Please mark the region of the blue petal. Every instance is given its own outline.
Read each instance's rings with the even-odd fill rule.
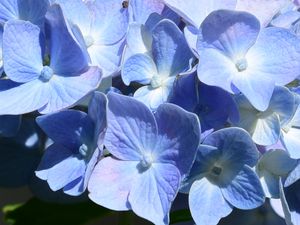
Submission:
[[[128,11],[121,9],[122,5],[121,0],[108,0],[104,1],[100,0],[96,0],[94,1],[89,1],[86,3],[90,11],[93,16],[93,22],[91,25],[91,29],[90,33],[94,38],[96,43],[106,45],[110,45],[119,42],[125,36],[128,26]]]
[[[187,44],[183,34],[179,29],[175,23],[169,20],[165,19],[160,21],[154,29],[152,34],[153,38],[152,49],[153,58],[157,68],[159,74],[167,76],[175,76],[182,72],[183,72],[189,68],[189,61],[192,57],[192,54]]]
[[[158,74],[156,66],[152,58],[145,54],[136,54],[127,59],[123,66],[122,73],[122,79],[125,84],[125,85],[129,85],[132,81],[135,81],[142,84],[149,84],[153,76],[157,75]]]
[[[34,2],[30,0],[4,0],[0,2],[0,23],[4,23],[12,19],[19,19],[32,22],[33,23],[41,27],[43,26],[44,18],[45,15],[49,4],[48,0],[40,0],[36,2]]]
[[[168,164],[164,164],[156,163],[158,164],[153,164],[151,168],[141,174],[139,178],[133,186],[128,199],[133,210],[137,215],[146,219],[156,224],[169,224],[169,213],[171,205],[177,194],[179,188],[180,180],[180,174],[176,167],[172,165]]]
[[[191,188],[189,195],[189,205],[192,216],[197,225],[216,225],[221,218],[225,217],[230,214],[232,210],[232,206],[225,200],[219,187],[211,183],[205,177],[194,182]]]
[[[39,80],[31,81],[23,84],[15,83],[9,80],[0,80],[0,115],[10,114],[13,115],[18,115],[28,113],[36,110],[42,107],[47,103],[49,96],[49,88],[46,84]]]
[[[157,122],[159,139],[153,153],[159,162],[166,163],[171,163],[175,165],[180,171],[181,175],[185,175],[189,171],[196,156],[196,154],[200,140],[200,134],[201,134],[199,121],[196,115],[188,112],[175,105],[166,103],[161,105],[157,110],[155,116]]]
[[[208,15],[210,13],[213,11],[220,9],[235,9],[236,4],[237,0],[229,0],[225,1],[211,0],[208,5],[206,0],[191,0],[187,1],[183,0],[165,0],[165,4],[171,8],[173,10],[187,22],[191,24],[196,28],[198,29],[200,25],[203,21]]]
[[[132,209],[128,201],[128,196],[131,189],[132,185],[135,185],[136,180],[138,177],[137,162],[127,161],[121,161],[110,157],[106,157],[100,161],[96,166],[90,178],[88,186],[89,194],[89,198],[96,203],[107,208],[114,210],[127,210]]]
[[[48,34],[50,38],[50,51],[51,59],[50,66],[54,71],[54,73],[59,75],[70,76],[77,75],[84,72],[88,69],[88,61],[86,49],[83,49],[82,47],[72,34],[63,15],[62,11],[59,5],[53,4],[49,9],[46,15],[46,34]]]
[[[298,161],[298,163],[288,175],[286,178],[286,179],[284,183],[284,187],[287,187],[295,183],[296,182],[300,179],[300,164]]]
[[[206,138],[203,143],[204,145],[208,145],[217,147],[222,152],[222,156],[220,160],[224,163],[225,167],[228,167],[234,170],[239,171],[245,164],[253,167],[257,162],[259,155],[257,149],[250,136],[246,131],[240,128],[233,127],[229,128],[222,129],[213,133]]]
[[[85,124],[89,121],[88,120],[86,113],[79,111],[71,110],[63,111],[52,114],[37,117],[36,121],[38,124],[47,135],[51,139],[56,143],[64,146],[69,149],[76,149],[76,150],[80,147],[81,143],[81,134]]]
[[[107,126],[106,110],[107,108],[107,99],[105,95],[103,93],[99,92],[94,92],[93,96],[89,104],[88,110],[88,114],[89,116],[92,120],[94,122],[95,128],[94,138],[95,138],[99,148],[102,148],[103,144],[103,141],[105,133]]]
[[[162,86],[155,88],[154,88],[150,85],[144,86],[140,88],[134,93],[134,97],[138,100],[142,102],[146,105],[153,111],[155,111],[159,105],[160,105],[167,102],[170,94],[171,93],[175,77],[176,76],[168,78],[164,81]]]
[[[5,24],[4,28],[3,41],[3,56],[4,66],[5,72],[10,79],[17,82],[26,82],[31,81],[39,77],[43,68],[42,54],[41,50],[40,37],[40,31],[39,27],[28,22],[17,20],[11,20]]]
[[[260,111],[264,111],[268,108],[270,100],[272,96],[275,85],[275,84],[274,80],[273,80],[268,77],[251,70],[250,71],[250,67],[248,72],[248,68],[245,73],[241,72],[242,73],[236,73],[232,80],[232,82],[246,97],[254,107]]]
[[[262,27],[266,27],[274,16],[287,4],[287,1],[283,0],[239,0],[237,6],[236,5],[236,10],[249,12],[250,13],[257,17]]]
[[[274,113],[264,118],[258,118],[255,125],[255,129],[252,135],[253,141],[257,144],[266,146],[269,145],[275,144],[279,140],[280,134],[280,123],[279,116]]]
[[[146,21],[150,15],[151,14],[155,12],[159,14],[163,11],[164,7],[164,5],[162,1],[160,0],[154,0],[148,1],[150,0],[145,1],[135,0],[131,0],[129,4],[129,12],[131,16],[132,14],[132,20],[141,24],[145,24]]]
[[[258,178],[256,174],[252,170],[249,166],[245,165],[243,168],[236,176],[232,181],[228,181],[228,184],[224,186],[221,186],[221,190],[223,195],[228,202],[235,207],[241,209],[251,209],[256,208],[260,206],[264,203],[265,199],[264,193],[262,187]]]
[[[92,45],[89,49],[88,47],[88,52],[90,56],[92,65],[100,67],[103,73],[103,77],[115,76],[120,70],[120,66],[122,53],[124,47],[124,43],[122,42],[118,42],[118,43],[111,45]]]
[[[142,103],[130,97],[124,96],[110,92],[108,95],[108,104],[107,119],[109,121],[104,144],[111,153],[118,158],[126,160],[138,160],[142,159],[143,153],[147,153],[154,149],[156,143],[157,127],[154,116],[148,108]]]
[[[208,85],[217,86],[231,93],[234,93],[232,89],[232,78],[234,75],[238,76],[237,71],[233,62],[227,57],[218,51],[211,49],[206,49],[201,51],[200,55],[201,59],[199,63],[197,68],[197,72],[199,80]]]
[[[201,52],[203,48],[214,48],[219,50],[225,55],[229,57],[234,60],[237,60],[244,57],[248,50],[250,48],[254,45],[260,30],[260,24],[258,20],[252,15],[248,13],[244,12],[233,11],[227,10],[217,10],[208,15],[201,25],[201,30],[198,37],[197,49],[201,58]]]
[[[300,61],[296,59],[300,58],[300,43],[298,38],[286,29],[271,27],[270,28],[266,28],[261,31],[256,43],[248,52],[247,57],[249,60],[253,61],[252,65],[249,64],[249,71],[257,76],[263,76],[271,80],[278,85],[284,85],[294,80],[299,75],[300,65]]]
[[[54,75],[48,83],[50,91],[50,95],[48,98],[48,104],[45,106],[39,109],[39,113],[45,114],[53,112],[70,107],[76,104],[80,100],[98,87],[101,81],[102,77],[101,70],[97,67],[89,67],[87,71],[81,74],[76,74],[76,76],[72,76],[68,77]]]

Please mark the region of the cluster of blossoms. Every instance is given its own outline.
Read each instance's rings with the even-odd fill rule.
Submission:
[[[84,196],[87,192],[89,199],[102,206],[117,211],[131,210],[139,216],[159,225],[169,224],[169,211],[178,193],[188,194],[190,212],[197,225],[215,225],[235,208],[246,210],[259,207],[269,198],[274,209],[285,219],[287,224],[300,225],[300,123],[300,40],[300,2],[295,0],[116,0],[0,0],[0,73],[0,146],[11,145],[12,151],[2,150],[1,186],[15,186],[28,184],[36,195],[49,199],[50,193],[42,195],[41,180],[46,181],[51,190],[73,196]],[[12,178],[8,171],[14,171],[20,179]],[[44,134],[36,134],[36,124],[40,127]],[[35,148],[43,151],[27,151]]]

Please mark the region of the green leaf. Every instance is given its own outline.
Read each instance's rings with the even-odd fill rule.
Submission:
[[[107,209],[99,206],[91,202],[85,202],[74,204],[67,204],[47,203],[35,198],[31,198],[27,203],[21,204],[8,205],[3,208],[4,218],[6,224],[11,225],[83,225],[96,219],[110,215],[114,213],[114,212]]]
[[[172,212],[171,211],[170,218],[170,224],[175,224],[181,222],[185,222],[192,221],[193,219],[191,215],[189,210],[187,209],[183,209],[181,210],[176,211]]]

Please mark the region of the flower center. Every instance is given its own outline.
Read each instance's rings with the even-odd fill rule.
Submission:
[[[219,176],[221,174],[222,170],[222,168],[217,166],[214,166],[211,170],[212,175],[217,176]]]
[[[83,144],[79,147],[79,152],[81,156],[86,157],[88,152],[88,148],[87,145]]]
[[[94,38],[92,36],[88,35],[84,37],[85,44],[87,48],[88,48],[94,44]]]
[[[247,69],[248,65],[247,60],[243,58],[244,59],[241,59],[237,60],[235,65],[238,71],[241,72]]]
[[[137,166],[138,169],[140,173],[142,173],[149,169],[152,165],[153,161],[153,157],[149,154],[145,154]]]
[[[157,88],[161,86],[163,82],[163,81],[159,75],[154,75],[152,79],[150,84],[152,87],[153,88]]]
[[[44,66],[42,70],[39,78],[44,82],[48,82],[52,77],[54,73],[52,69],[48,66]]]

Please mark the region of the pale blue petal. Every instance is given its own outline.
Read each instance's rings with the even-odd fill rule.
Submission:
[[[225,217],[231,213],[233,207],[225,200],[219,187],[211,183],[205,177],[201,179],[194,182],[191,188],[189,195],[189,205],[192,216],[197,225],[216,225],[221,218]]]
[[[90,35],[94,37],[95,43],[99,44],[108,45],[114,44],[118,42],[125,36],[128,26],[128,11],[123,9],[122,8],[122,0],[108,0],[104,1],[100,0],[96,0],[94,1],[87,1],[87,5],[90,11],[89,14],[93,14],[93,21],[91,25]]]
[[[282,133],[284,145],[285,145],[292,158],[299,159],[300,157],[300,138],[299,140],[300,134],[300,129],[296,128],[290,128],[287,134],[284,130]]]
[[[43,180],[47,180],[48,178],[50,169],[56,165],[57,164],[67,159],[73,155],[73,151],[59,144],[54,143],[47,148],[36,171],[35,172],[36,176]]]
[[[62,188],[81,177],[84,176],[85,171],[86,167],[85,161],[73,156],[72,156],[55,165],[50,169],[49,170],[48,174],[47,181],[50,187],[53,191],[56,191]]]
[[[255,125],[256,125],[254,131],[252,135],[253,141],[257,144],[265,146],[274,144],[279,140],[280,134],[280,122],[279,117],[277,114],[273,113],[272,114],[264,118],[258,118]]]
[[[150,15],[151,14],[155,12],[159,14],[163,11],[164,7],[164,4],[162,0],[131,0],[129,4],[129,12],[132,16],[133,17],[132,20],[141,24],[145,24],[147,20]]]
[[[142,103],[131,97],[121,95],[110,92],[108,95],[108,101],[107,120],[110,121],[106,132],[104,144],[111,153],[118,158],[125,160],[138,160],[142,159],[144,153],[151,152],[156,143],[157,127],[154,116],[148,108]]]
[[[201,29],[198,38],[197,48],[201,58],[201,50],[204,48],[214,48],[219,50],[225,55],[229,57],[233,60],[238,60],[244,57],[248,50],[250,48],[254,45],[260,30],[260,25],[258,20],[252,15],[248,13],[244,12],[225,10],[219,10],[213,12],[205,19],[201,25]]]
[[[144,86],[140,88],[134,93],[134,97],[138,100],[142,102],[146,105],[152,110],[155,111],[160,104],[166,103],[172,90],[175,77],[170,77],[165,81],[163,85],[157,88],[153,88],[151,85]]]
[[[13,82],[9,80],[0,80],[0,115],[7,115],[5,114],[18,115],[28,113],[36,110],[46,105],[50,94],[50,90],[46,83],[41,82],[43,81],[37,80],[32,81],[22,84],[18,84]]]
[[[289,173],[284,183],[284,187],[287,187],[291,185],[300,179],[300,164],[298,161],[298,163],[294,169]]]
[[[26,82],[31,81],[39,77],[43,68],[43,63],[42,58],[40,38],[40,31],[39,27],[28,22],[17,20],[11,20],[5,24],[4,28],[3,41],[3,59],[5,72],[10,79],[17,82]]]
[[[201,51],[199,56],[201,59],[199,63],[197,68],[197,72],[199,80],[208,85],[217,86],[229,92],[233,93],[232,86],[232,80],[235,74],[237,76],[239,75],[236,69],[234,63],[230,59],[219,52],[213,49],[206,49]]]
[[[274,111],[279,117],[280,121],[280,125],[283,126],[288,122],[290,121],[293,116],[294,112],[294,106],[295,98],[292,92],[289,91],[287,87],[276,86],[273,93],[270,103],[269,108],[269,110]]]
[[[300,12],[291,10],[281,14],[271,21],[271,25],[277,27],[279,27],[289,29],[293,24],[295,22],[299,19],[300,19]]]
[[[120,66],[123,48],[125,43],[121,42],[111,45],[92,45],[92,46],[88,48],[88,52],[91,59],[91,63],[92,65],[100,67],[102,71],[103,75],[103,77],[115,76],[120,70]]]
[[[135,81],[142,84],[149,84],[153,76],[154,76],[158,74],[156,66],[152,58],[149,56],[145,54],[136,54],[127,59],[123,66],[122,73],[122,79],[125,84],[125,85],[129,85],[132,81]]]
[[[196,156],[200,140],[200,136],[201,132],[200,125],[199,121],[196,115],[188,112],[176,105],[166,103],[159,106],[157,110],[154,114],[158,125],[158,131],[159,139],[153,152],[157,161],[163,163],[171,163],[176,166],[179,170],[182,176],[186,175],[189,171],[191,167]]]
[[[0,3],[0,21],[1,23],[5,23],[7,21],[11,19],[18,19],[18,0],[2,0]]]
[[[192,54],[187,44],[183,34],[174,22],[166,19],[160,21],[157,25],[153,30],[152,34],[153,38],[152,49],[153,59],[157,67],[158,73],[165,76],[175,76],[189,68],[189,62],[192,57]]]
[[[288,1],[284,0],[238,0],[236,8],[236,10],[249,12],[250,13],[257,17],[263,27],[267,26],[273,17],[286,5]]]
[[[74,24],[78,26],[83,34],[85,34],[89,32],[90,27],[92,23],[92,15],[89,10],[86,4],[86,3],[81,0],[74,0],[70,1],[60,0],[55,0],[55,3],[59,4],[62,10],[65,17]]]
[[[46,15],[46,33],[50,38],[50,51],[51,59],[50,66],[54,71],[55,75],[56,74],[67,76],[72,76],[77,75],[84,72],[88,69],[88,60],[86,51],[75,38],[69,28],[59,5],[53,4],[49,9]]]
[[[146,171],[141,174],[139,178],[133,186],[128,199],[133,210],[137,215],[146,219],[158,225],[169,224],[169,213],[171,205],[177,194],[179,188],[181,176],[177,168],[170,164],[155,163]]]
[[[253,71],[248,71],[248,68],[245,72],[236,73],[232,80],[232,82],[246,97],[254,107],[260,111],[264,111],[268,108],[270,100],[272,96],[275,85],[275,81],[267,77],[260,73]]]
[[[199,30],[195,28],[192,26],[186,26],[184,29],[184,35],[187,42],[187,43],[195,56],[198,58],[199,58],[199,56],[197,50],[197,41]]]
[[[256,208],[260,206],[264,203],[265,199],[264,193],[258,177],[255,173],[249,166],[245,165],[242,170],[238,173],[234,179],[230,181],[225,185],[220,187],[223,195],[227,201],[235,207],[239,209],[251,209]]]
[[[298,60],[300,57],[300,43],[298,37],[294,35],[286,29],[271,27],[264,29],[261,31],[256,43],[249,51],[247,55],[247,58],[252,61],[247,70],[251,71],[251,74],[256,74],[267,78],[271,80],[278,85],[284,85],[294,80],[300,73],[300,61]],[[267,90],[267,87],[263,88]]]
[[[223,1],[215,0],[211,0],[208,2],[205,0],[191,0],[187,1],[183,0],[165,0],[166,5],[170,7],[173,10],[187,22],[191,24],[196,28],[199,28],[200,25],[203,21],[208,15],[210,13],[213,11],[220,9],[235,9],[236,4],[237,0],[229,0]]]
[[[109,157],[107,157],[98,162],[98,163],[94,169],[90,178],[88,185],[89,194],[89,198],[96,203],[107,208],[114,210],[127,210],[132,209],[128,201],[128,196],[131,189],[133,185],[136,185],[136,181],[140,176],[136,167],[138,162],[130,161],[122,161]]]
[[[81,144],[81,134],[84,127],[85,123],[87,123],[88,118],[86,113],[79,111],[71,110],[63,111],[56,113],[46,115],[37,117],[36,121],[38,124],[47,135],[51,139],[56,143],[64,146],[69,149],[73,149],[78,150]]]
[[[150,52],[152,44],[152,37],[150,32],[145,25],[144,25],[137,23],[131,23],[129,26],[128,31],[126,37],[126,41],[127,47],[126,51],[130,51],[131,54],[135,54],[142,53]]]
[[[48,83],[51,90],[47,105],[39,110],[40,113],[45,114],[57,111],[66,108],[70,107],[76,104],[80,100],[98,87],[102,79],[102,75],[98,67],[89,67],[89,69],[84,73],[80,75],[68,77],[58,76],[54,75]]]

